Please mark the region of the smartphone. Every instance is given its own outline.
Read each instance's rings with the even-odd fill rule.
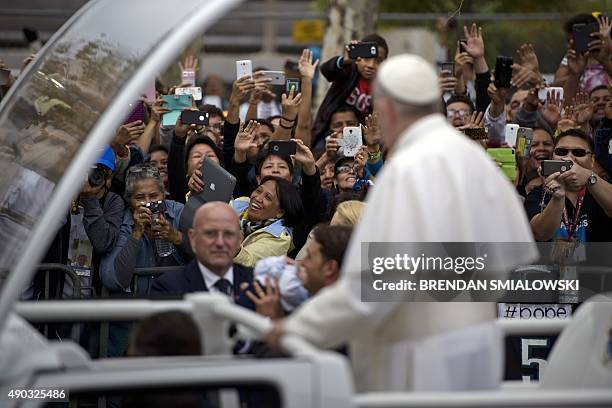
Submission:
[[[195,71],[190,70],[186,70],[181,72],[181,83],[187,84],[193,87],[194,86],[196,85]]]
[[[497,88],[510,88],[510,84],[512,76],[512,66],[514,62],[512,57],[498,56],[496,59],[495,75],[495,79],[494,83]]]
[[[519,128],[519,124],[506,124],[505,127],[505,140],[508,145],[513,147],[516,145],[517,133]]]
[[[363,43],[351,44],[348,45],[349,52],[349,57],[352,61],[358,58],[376,58],[378,55],[378,50],[377,43],[373,42],[361,42]]]
[[[559,94],[560,99],[563,100],[564,92],[563,88],[561,87],[547,87],[542,89],[538,90],[538,98],[542,101],[546,101],[548,91],[549,92],[550,92],[552,97],[556,94]]]
[[[139,101],[129,105],[131,111],[129,115],[124,122],[124,124],[133,123],[131,122],[140,121],[145,124],[146,110],[143,101],[139,100]]]
[[[541,176],[547,177],[557,172],[561,172],[562,173],[568,170],[573,166],[573,162],[568,160],[541,160]]]
[[[437,72],[441,73],[443,71],[449,71],[450,73],[451,74],[446,74],[446,76],[450,76],[454,75],[455,69],[455,63],[451,61],[452,62],[439,62],[438,65],[439,71]]]
[[[252,61],[250,60],[238,60],[240,61],[236,61],[236,71],[237,79],[239,79],[246,76],[252,78]]]
[[[7,69],[1,68],[0,69],[0,85],[8,85],[10,79],[11,71]]]
[[[463,52],[467,52],[466,50],[467,44],[467,40],[460,40],[459,43],[460,52],[463,53]]]
[[[291,90],[293,90],[294,94],[295,95],[296,95],[301,92],[301,81],[300,79],[292,78],[287,78],[285,82],[285,92],[288,96]]]
[[[599,31],[599,25],[596,21],[592,23],[586,24],[581,23],[572,25],[573,48],[576,52],[580,54],[585,54],[588,50],[588,43],[595,39],[589,35]]]
[[[500,166],[502,171],[510,181],[515,181],[516,177],[516,159],[515,150],[511,148],[488,148],[487,152]]]
[[[296,155],[297,145],[295,141],[270,141],[269,144],[269,153],[272,153],[285,156]]]
[[[283,71],[260,71],[260,74],[264,76],[265,78],[269,78],[270,80],[269,84],[274,85],[284,85],[285,83],[285,75]]]
[[[518,157],[528,157],[533,137],[533,129],[525,127],[519,127],[517,131],[516,149]]]
[[[199,125],[208,126],[209,122],[209,117],[208,113],[197,110],[194,111],[190,110],[183,110],[180,115],[181,121],[184,124],[192,124]]]
[[[171,110],[171,111],[163,114],[162,121],[162,126],[174,126],[181,113],[185,109],[192,107],[192,95],[164,95],[162,98],[165,100],[164,106]]]
[[[201,87],[184,87],[182,88],[176,88],[175,91],[175,95],[190,95],[192,96],[194,100],[198,101],[202,99],[202,91]]]
[[[361,127],[343,127],[343,135],[342,152],[345,157],[355,157],[359,150],[363,144],[362,134],[361,131]]]

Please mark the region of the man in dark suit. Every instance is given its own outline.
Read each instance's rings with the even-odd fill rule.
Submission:
[[[255,310],[254,304],[245,296],[244,291],[253,283],[253,269],[234,263],[233,259],[239,251],[243,236],[238,217],[232,207],[225,203],[219,202],[212,202],[204,205],[197,210],[193,222],[193,226],[189,231],[189,242],[196,257],[180,273],[170,272],[163,275],[154,281],[152,288],[152,296],[182,296],[187,293],[202,291],[218,292],[232,297],[237,304]]]

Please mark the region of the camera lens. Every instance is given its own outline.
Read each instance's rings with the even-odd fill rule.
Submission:
[[[273,146],[273,150],[276,151],[280,150],[279,149],[279,147],[280,146],[277,145]]]
[[[199,119],[200,121],[204,121],[205,117],[201,115],[200,114]]]
[[[104,171],[98,167],[94,167],[88,177],[89,184],[93,187],[97,187],[102,186],[105,182],[106,175]]]

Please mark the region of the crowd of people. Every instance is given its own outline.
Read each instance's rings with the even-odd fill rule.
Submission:
[[[372,203],[367,199],[394,152],[384,143],[382,117],[374,108],[375,80],[379,66],[394,52],[380,35],[372,34],[347,45],[345,52],[319,64],[310,50],[304,50],[297,63],[300,92],[277,90],[259,69],[234,81],[227,93],[219,76],[211,75],[203,82],[203,100],[194,100],[190,109],[207,115],[208,125],[183,124],[180,116],[174,125],[162,125],[162,119],[169,111],[162,96],[174,94],[175,87],[157,81],[157,100],[146,101],[147,119],[125,122],[102,153],[76,199],[44,261],[71,265],[78,274],[81,287],[91,287],[100,296],[168,297],[198,291],[218,292],[233,298],[236,303],[276,320],[285,317],[338,280],[353,228],[367,206],[385,204],[380,199]],[[606,16],[583,14],[566,21],[567,51],[551,83],[547,83],[540,71],[537,50],[525,43],[517,51],[510,84],[500,86],[488,64],[495,58],[485,54],[485,32],[475,24],[464,28],[463,37],[458,39],[454,58],[440,57],[437,92],[443,96],[428,105],[468,139],[485,149],[513,148],[514,161],[509,182],[522,199],[533,237],[538,241],[575,240],[582,243],[612,241],[612,54],[611,23]],[[211,182],[201,168],[205,161],[213,161],[237,180],[230,202],[193,203]],[[573,48],[573,25],[598,23],[584,54]],[[524,152],[507,137],[508,123],[533,130],[529,148]],[[361,127],[363,143],[352,156],[344,153],[344,128]],[[313,79],[318,71],[331,85],[313,116]],[[350,58],[351,44],[376,43],[375,56]],[[566,170],[543,175],[542,160],[567,160],[573,164]],[[295,141],[295,154],[286,155],[270,149],[270,141]],[[63,296],[91,296],[73,292],[69,281],[58,275],[54,282]],[[135,273],[139,270],[168,266],[183,267],[161,275]],[[144,355],[157,341],[154,337],[143,345],[129,348],[132,355]],[[198,73],[198,58],[188,57],[181,65],[182,71]],[[124,332],[113,351],[122,356],[128,348],[128,338]],[[448,191],[426,198],[452,200],[463,191]],[[33,298],[40,297],[40,282],[35,281]],[[491,156],[491,161],[501,169],[506,164]],[[138,336],[147,338],[145,325],[140,327]],[[388,208],[380,208],[381,216],[390,217]],[[197,340],[189,350],[201,352]],[[563,96],[554,91],[550,87],[563,87]],[[396,89],[384,89],[385,94],[395,95]],[[429,181],[413,178],[414,185]]]

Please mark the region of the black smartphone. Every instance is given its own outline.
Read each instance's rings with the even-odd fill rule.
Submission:
[[[494,83],[497,88],[510,88],[510,84],[512,76],[512,66],[514,62],[512,57],[498,56],[496,59],[495,75],[495,79]]]
[[[185,110],[181,112],[180,116],[182,124],[187,124],[191,125],[192,124],[199,125],[208,126],[209,122],[209,117],[207,113],[200,111]]]
[[[291,90],[293,90],[294,94],[295,95],[297,95],[300,91],[301,93],[301,80],[296,78],[287,78],[285,81],[285,92],[288,96]]]
[[[557,172],[561,172],[562,173],[568,170],[573,166],[573,162],[568,160],[541,160],[541,176],[547,177]]]
[[[588,43],[594,40],[590,35],[591,34],[599,31],[599,24],[595,22],[594,23],[584,24],[583,23],[575,24],[572,27],[573,47],[576,52],[580,54],[585,54],[588,50]]]
[[[459,43],[460,52],[467,52],[466,50],[467,42],[466,40],[460,40]]]
[[[449,62],[440,62],[438,63],[439,73],[443,71],[448,71],[451,73],[445,75],[450,76],[454,75],[455,69],[455,63],[451,61]]]
[[[288,156],[296,154],[297,144],[293,141],[270,141],[269,144],[269,153],[272,153],[280,155]]]
[[[361,42],[363,43],[351,44],[348,45],[349,49],[349,57],[352,61],[358,58],[376,58],[378,55],[378,50],[377,43],[373,42]]]
[[[145,206],[147,208],[154,214],[157,214],[165,212],[166,208],[164,199],[159,201],[157,201],[146,203]]]

